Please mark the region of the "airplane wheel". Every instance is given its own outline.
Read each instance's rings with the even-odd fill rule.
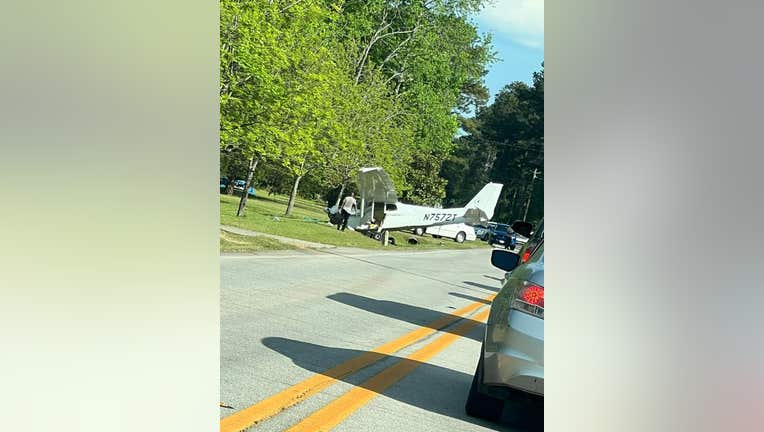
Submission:
[[[463,243],[466,237],[466,235],[464,232],[460,232],[456,234],[455,241],[458,243]]]
[[[376,233],[373,235],[373,239],[376,240],[381,240],[382,236],[382,234],[380,233]]]
[[[420,227],[414,229],[414,234],[420,236],[422,236],[424,233],[424,229]]]

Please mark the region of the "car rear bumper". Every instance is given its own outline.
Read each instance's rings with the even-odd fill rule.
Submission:
[[[509,318],[509,325],[502,323],[487,326],[484,356],[483,387],[482,392],[487,393],[496,392],[498,388],[504,387],[543,396],[544,392],[543,341],[543,320],[519,311],[511,310]]]

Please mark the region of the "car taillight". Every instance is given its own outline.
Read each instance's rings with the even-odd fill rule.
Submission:
[[[532,253],[532,250],[529,246],[524,252],[522,258],[522,263],[527,262],[530,257]]]
[[[527,303],[537,306],[544,307],[544,291],[543,287],[536,285],[530,284],[522,289],[518,295],[518,298]]]
[[[544,315],[544,288],[542,286],[528,282],[524,282],[516,291],[515,298],[512,304],[512,308],[516,309],[541,318],[543,319]]]

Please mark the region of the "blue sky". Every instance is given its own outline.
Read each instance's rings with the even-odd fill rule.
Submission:
[[[543,0],[495,0],[475,18],[479,33],[493,33],[493,44],[499,60],[491,66],[485,80],[491,95],[491,100],[502,87],[514,81],[523,81],[528,83],[532,82],[532,73],[540,69],[544,56],[543,12],[544,6]]]

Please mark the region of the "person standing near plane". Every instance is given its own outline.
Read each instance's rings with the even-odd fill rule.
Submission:
[[[341,205],[341,221],[336,228],[339,230],[344,231],[347,227],[349,216],[355,214],[357,204],[353,193],[351,193],[347,196],[346,196]]]

